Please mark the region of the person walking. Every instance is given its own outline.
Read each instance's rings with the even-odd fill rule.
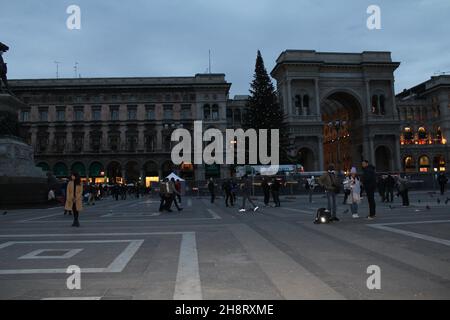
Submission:
[[[308,192],[309,198],[309,203],[311,203],[313,202],[312,199],[315,187],[316,187],[315,177],[313,176],[310,177],[312,178],[307,178],[305,184],[305,188]]]
[[[169,195],[171,203],[174,203],[178,211],[182,211],[184,209],[179,206],[177,201],[177,197],[179,194],[179,193],[176,189],[175,183],[175,179],[174,178],[170,178],[172,179],[169,182]]]
[[[338,180],[335,173],[335,168],[333,163],[328,166],[328,171],[319,178],[319,183],[325,190],[327,198],[327,210],[331,212],[331,217],[330,221],[340,221],[337,217],[337,213],[336,196],[340,188]]]
[[[79,214],[83,209],[82,203],[83,193],[83,188],[80,177],[78,173],[71,173],[71,179],[67,186],[66,197],[65,210],[73,212],[73,216],[74,218],[73,222],[72,227],[80,227],[79,220]]]
[[[232,208],[234,205],[234,201],[232,193],[232,182],[230,178],[229,180],[225,180],[222,185],[222,189],[225,193],[225,201],[226,207],[229,207],[231,205]]]
[[[95,185],[91,184],[89,184],[88,187],[89,197],[88,201],[88,205],[95,205],[96,193],[96,189]]]
[[[169,186],[168,181],[169,181],[166,177],[161,183],[159,187],[159,196],[161,200],[159,204],[159,212],[161,212],[167,210],[168,212],[172,212],[173,211],[169,208],[171,207],[171,203],[169,203]]]
[[[177,196],[178,201],[181,205],[182,200],[181,202],[181,183],[179,179],[177,179],[175,183],[175,188],[177,192],[176,196]]]
[[[281,185],[279,181],[275,178],[274,178],[270,187],[274,203],[275,203],[275,207],[280,207],[281,205],[280,201],[279,196]]]
[[[379,194],[382,200],[382,202],[385,202],[386,200],[385,196],[386,186],[386,177],[385,175],[381,175],[378,179],[377,186]]]
[[[270,190],[271,188],[265,177],[264,177],[261,185],[264,197],[264,204],[266,207],[269,206],[270,198]]]
[[[237,183],[233,178],[231,181],[231,191],[233,203],[237,203],[237,194],[239,190],[239,187]]]
[[[213,178],[210,178],[208,183],[207,185],[210,195],[211,203],[214,203],[215,199],[215,184]]]
[[[375,194],[376,184],[377,186],[375,167],[369,164],[368,160],[364,160],[362,163],[363,172],[362,179],[362,183],[367,196],[369,207],[369,214],[367,219],[371,220],[376,217],[376,211]]]
[[[402,206],[407,207],[410,205],[409,198],[409,181],[405,178],[407,177],[403,178],[400,175],[397,180],[397,184],[398,194],[401,196],[402,200]]]
[[[70,179],[70,176],[66,181],[66,178],[61,188],[62,196],[63,194],[64,203],[66,203],[67,197],[67,189],[68,183]],[[68,214],[71,215],[72,215],[72,211],[70,210],[65,209],[64,211],[64,215]]]
[[[392,203],[394,198],[394,193],[395,183],[396,183],[394,178],[391,173],[389,173],[386,178],[385,183],[385,196],[386,202],[388,202]]]
[[[444,194],[446,190],[446,186],[448,182],[448,178],[446,177],[445,173],[442,172],[439,176],[438,178],[438,182],[440,186],[440,189],[441,195],[445,195]]]
[[[253,207],[253,211],[256,212],[259,208],[259,207],[255,205],[255,204],[250,197],[250,195],[252,187],[252,183],[248,178],[247,174],[246,174],[242,177],[241,186],[241,191],[243,199],[242,202],[242,206],[239,212],[246,212],[246,201],[248,200]]]
[[[361,194],[361,187],[360,180],[357,174],[357,171],[355,167],[352,167],[351,172],[350,170],[350,175],[347,179],[348,183],[347,182],[347,187],[350,192],[348,197],[347,204],[349,204],[352,215],[352,218],[359,218],[358,212],[358,208],[361,201],[360,192]]]

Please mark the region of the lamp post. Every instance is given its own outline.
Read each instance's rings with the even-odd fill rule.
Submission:
[[[341,164],[340,145],[340,132],[342,128],[346,125],[346,121],[342,120],[334,120],[336,121],[329,122],[328,125],[329,128],[334,128],[332,129],[336,130],[337,136],[337,162],[338,168],[337,168],[340,173],[341,169]]]

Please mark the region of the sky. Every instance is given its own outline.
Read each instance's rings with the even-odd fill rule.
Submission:
[[[0,40],[11,47],[3,57],[8,64],[8,78],[13,79],[36,78],[56,78],[56,61],[60,62],[59,67],[59,77],[75,77],[74,66],[78,61],[78,73],[83,77],[191,76],[208,71],[208,51],[211,50],[212,62],[211,72],[225,73],[227,81],[232,83],[230,95],[247,94],[253,75],[257,49],[261,50],[267,69],[271,71],[279,54],[288,49],[302,49],[335,52],[392,51],[392,59],[402,63],[395,75],[397,92],[425,81],[438,72],[450,72],[450,18],[450,0],[197,0],[130,0],[126,1],[108,0],[0,0]],[[381,30],[368,30],[366,22],[369,16],[366,9],[371,5],[378,5],[381,10]],[[81,30],[69,30],[65,22],[70,15],[66,11],[70,5],[78,5],[81,11]]]

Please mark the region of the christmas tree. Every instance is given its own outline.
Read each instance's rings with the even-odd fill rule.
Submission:
[[[250,97],[246,106],[247,109],[243,125],[245,129],[254,129],[258,131],[260,129],[279,129],[279,146],[280,164],[290,162],[287,154],[288,144],[288,134],[286,129],[285,116],[282,108],[279,102],[278,95],[268,74],[260,51],[258,50],[255,68],[254,78],[251,84]],[[268,143],[268,150],[270,151],[271,142]]]

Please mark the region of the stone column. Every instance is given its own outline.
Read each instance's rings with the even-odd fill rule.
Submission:
[[[370,86],[370,82],[369,80],[365,80],[366,94],[366,106],[365,110],[366,114],[366,119],[368,119],[371,112],[371,101]],[[361,109],[364,111],[364,108]]]
[[[125,125],[121,125],[119,131],[120,129],[120,137],[119,150],[124,151],[126,148],[126,129],[127,129]]]
[[[102,129],[102,151],[108,150],[109,149],[108,138],[108,127],[105,125],[103,125],[101,131]]]
[[[292,104],[292,93],[291,82],[293,81],[288,78],[286,81],[287,81],[287,95],[288,95],[287,99],[288,113],[287,112],[288,117],[291,117],[293,115]]]
[[[85,153],[89,151],[90,149],[90,128],[89,126],[85,126],[84,129],[83,150],[83,153]]]
[[[138,150],[140,151],[144,151],[145,147],[145,133],[144,135],[145,127],[143,125],[139,125],[138,128]]]
[[[401,165],[401,159],[400,142],[397,136],[394,136],[394,160],[393,158],[394,165],[393,167],[394,171],[400,171],[402,170]]]
[[[33,127],[31,130],[31,146],[35,149],[36,149],[37,143],[37,128]]]
[[[55,150],[55,128],[52,126],[50,126],[48,130],[49,136],[49,138],[48,143],[49,143],[48,148],[49,151],[52,152]]]
[[[72,126],[68,125],[66,131],[66,146],[65,148],[66,152],[72,152],[73,133],[73,130]]]
[[[323,140],[323,136],[318,136],[318,156],[317,158],[319,162],[317,166],[316,164],[316,168],[320,171],[324,171],[324,155]]]
[[[315,87],[315,93],[316,111],[316,115],[318,119],[321,119],[320,101],[320,96],[319,83],[319,79],[317,78],[314,79]]]
[[[156,128],[156,150],[161,151],[162,149],[162,131],[163,129],[161,125],[157,125]]]

